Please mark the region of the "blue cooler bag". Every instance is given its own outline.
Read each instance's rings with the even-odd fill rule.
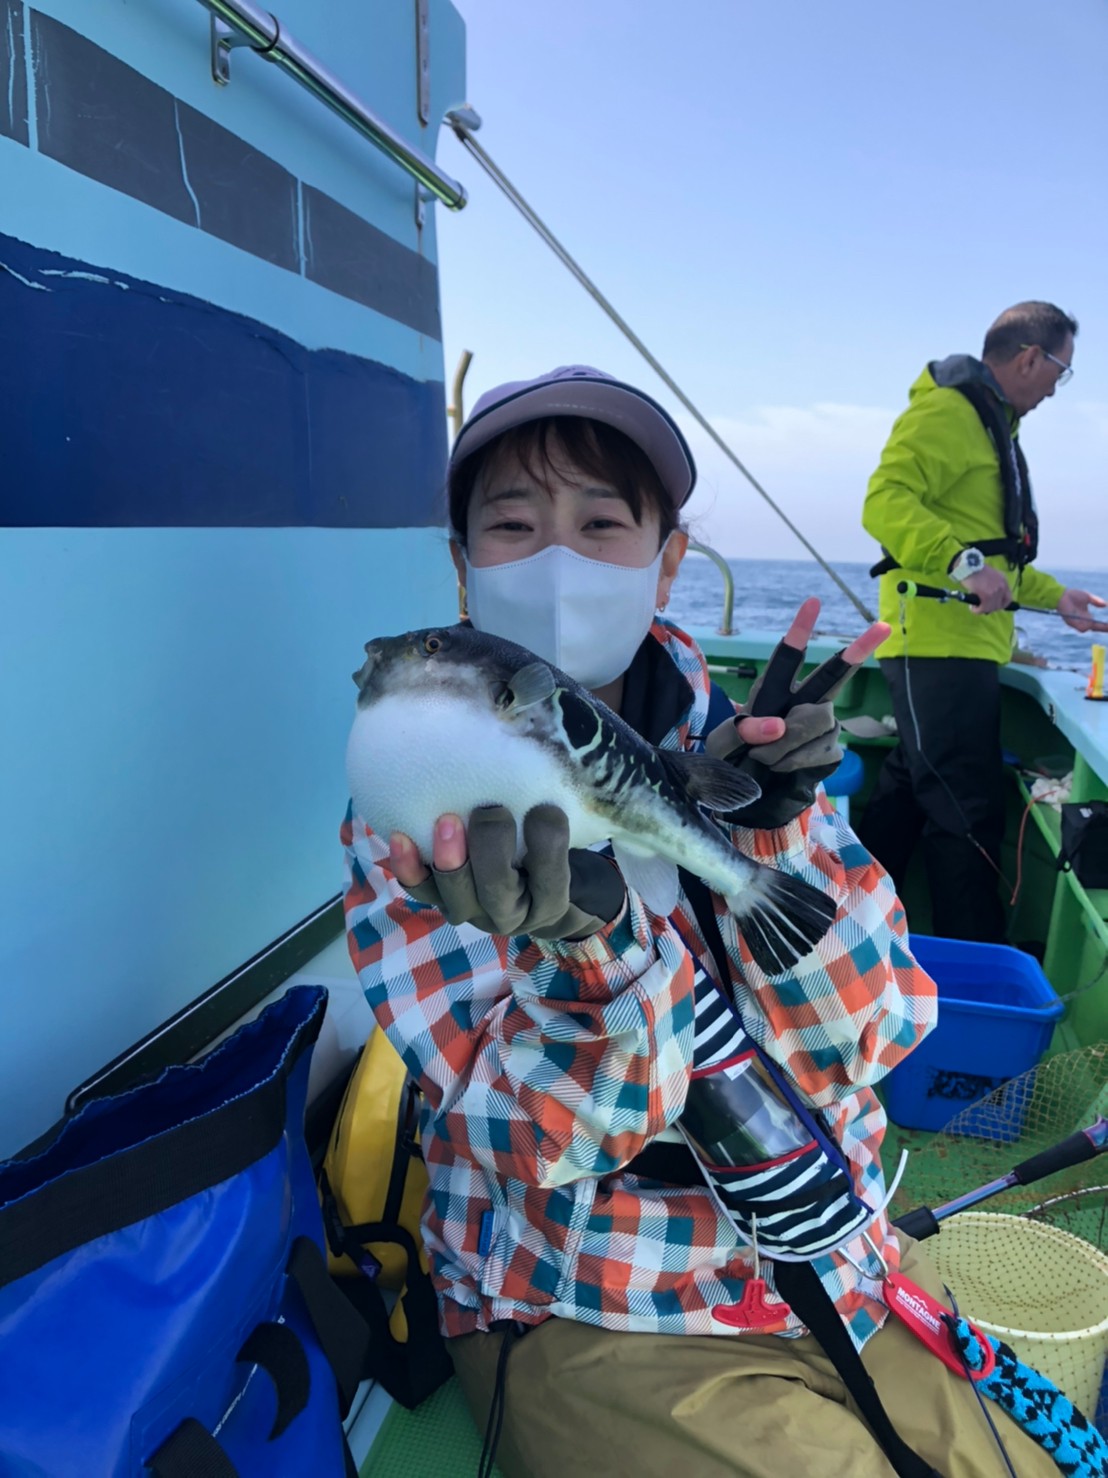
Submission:
[[[85,1105],[39,1155],[0,1164],[0,1472],[7,1478],[268,1478],[340,1478],[351,1470],[341,1422],[357,1384],[364,1351],[364,1327],[326,1273],[319,1204],[303,1130],[309,1063],[326,1004],[323,988],[297,986],[194,1065],[171,1067],[148,1085]]]

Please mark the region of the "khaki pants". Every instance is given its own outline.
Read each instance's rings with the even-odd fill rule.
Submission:
[[[531,1332],[509,1351],[506,1381],[506,1414],[496,1462],[506,1478],[564,1478],[575,1474],[642,1478],[889,1478],[894,1473],[831,1363],[811,1336],[788,1340],[775,1336],[689,1337],[609,1332],[573,1321],[552,1319]],[[969,1382],[953,1374],[891,1316],[861,1354],[899,1436],[946,1478],[1008,1478],[1008,1470]],[[478,1429],[484,1430],[492,1395],[501,1334],[472,1334],[448,1342],[461,1383]],[[983,1398],[1019,1478],[1060,1478],[1055,1462],[989,1398]],[[903,1238],[903,1272],[932,1294],[943,1297],[941,1280],[915,1243]]]

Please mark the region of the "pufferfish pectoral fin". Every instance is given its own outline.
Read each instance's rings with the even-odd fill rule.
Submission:
[[[655,853],[637,849],[624,838],[612,842],[613,855],[628,888],[637,893],[649,911],[661,917],[668,917],[676,907],[678,896],[678,873],[675,863]]]
[[[658,749],[656,754],[674,782],[682,788],[694,801],[719,814],[738,810],[750,804],[761,795],[760,786],[749,776],[737,770],[729,763],[707,755]]]
[[[551,698],[557,690],[557,684],[552,671],[545,663],[535,661],[518,670],[510,680],[503,698],[504,704],[515,711],[520,711],[544,702]]]

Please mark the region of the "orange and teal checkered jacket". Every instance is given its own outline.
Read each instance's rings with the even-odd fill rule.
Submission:
[[[652,915],[632,891],[622,914],[602,932],[580,943],[493,936],[447,923],[436,908],[411,900],[389,872],[387,842],[349,812],[342,829],[347,865],[345,905],[350,953],[376,1019],[425,1091],[422,1143],[431,1186],[422,1224],[446,1336],[459,1336],[507,1318],[533,1324],[555,1315],[618,1330],[734,1335],[712,1315],[713,1306],[739,1303],[752,1260],[707,1188],[645,1179],[623,1168],[676,1121],[683,1107],[693,1056],[693,962],[681,938],[695,940],[701,965],[714,977],[716,966],[683,896],[672,920]],[[836,920],[818,947],[787,974],[769,977],[757,968],[721,898],[714,903],[745,1027],[763,1049],[785,1068],[844,1152],[859,1195],[876,1208],[885,1196],[880,1150],[887,1122],[872,1085],[911,1051],[936,1021],[935,988],[907,948],[905,914],[886,875],[820,793],[816,805],[780,831],[732,828],[732,841],[742,852],[827,890],[839,905]],[[859,1348],[885,1319],[874,1261],[860,1240],[814,1263]],[[689,636],[659,621],[651,631],[689,685],[691,703],[662,741],[663,749],[693,748],[706,722],[710,684],[704,657]],[[890,1268],[898,1267],[898,1244],[882,1213],[869,1230]],[[803,1332],[783,1304],[779,1333]],[[772,1301],[773,1269],[762,1263]]]

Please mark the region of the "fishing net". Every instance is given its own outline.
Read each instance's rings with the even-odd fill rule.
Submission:
[[[1048,1223],[1074,1235],[1095,1246],[1103,1253],[1108,1253],[1108,1184],[1101,1184],[1050,1196],[1023,1214],[1027,1218]],[[1108,1437],[1108,1367],[1102,1376],[1094,1421],[1102,1434]]]
[[[969,1211],[943,1222],[939,1234],[928,1241],[928,1252],[951,1291],[961,1313],[1010,1346],[1021,1360],[1054,1382],[1084,1414],[1093,1419],[1100,1403],[1108,1344],[1108,1257],[1084,1240],[1048,1222],[1025,1216]]]
[[[1082,1238],[1108,1254],[1108,1184],[1101,1184],[1050,1196],[1022,1214],[1027,1218],[1049,1223]]]
[[[1108,1156],[1098,1156],[1029,1185],[1008,1188],[987,1203],[989,1211],[968,1210],[946,1219],[926,1247],[964,1313],[1012,1346],[1021,1359],[1048,1377],[1108,1434],[1108,1390],[1104,1387],[1108,1339]],[[1007,1175],[1019,1163],[1053,1146],[1108,1112],[1108,1041],[1049,1058],[961,1111],[913,1157],[893,1203],[894,1218],[919,1204],[935,1208]]]
[[[1018,1164],[1051,1147],[1108,1111],[1108,1041],[1051,1057],[962,1110],[910,1156],[907,1169],[891,1205],[894,1218],[919,1205],[939,1206],[1007,1174]],[[1091,1159],[1028,1187],[1014,1186],[989,1203],[989,1208],[1018,1214],[1038,1205],[1046,1198],[1106,1181],[1105,1159]],[[898,1136],[893,1130],[889,1150],[895,1150]]]

